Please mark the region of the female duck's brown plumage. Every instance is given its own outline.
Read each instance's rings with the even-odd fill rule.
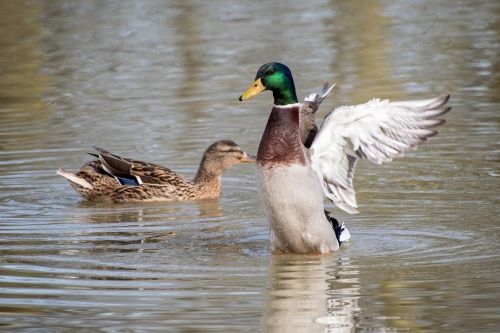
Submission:
[[[221,177],[224,170],[236,164],[243,162],[254,162],[254,160],[237,145],[233,141],[223,140],[213,144],[205,151],[195,178],[191,181],[163,166],[127,158],[116,155],[98,147],[94,147],[99,154],[90,154],[98,158],[87,163],[76,173],[71,173],[60,169],[57,173],[69,180],[71,185],[87,200],[98,202],[164,201],[196,199],[206,199],[220,197],[222,188]]]

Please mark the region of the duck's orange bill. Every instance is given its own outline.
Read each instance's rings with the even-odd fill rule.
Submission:
[[[250,99],[256,96],[265,90],[266,90],[266,88],[262,83],[261,79],[260,78],[255,81],[253,85],[249,87],[249,89],[242,94],[239,99],[241,101]]]
[[[245,153],[244,157],[241,160],[241,162],[248,163],[255,163],[256,161],[256,157],[253,156],[246,153]]]

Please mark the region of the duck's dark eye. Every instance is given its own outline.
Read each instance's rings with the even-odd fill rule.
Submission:
[[[271,69],[270,69],[267,73],[267,75],[272,75],[277,72],[275,71],[277,70]]]

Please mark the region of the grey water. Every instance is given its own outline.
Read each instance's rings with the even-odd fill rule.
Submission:
[[[232,1],[117,1],[0,0],[0,331],[17,332],[498,332],[500,328],[499,187],[500,163],[500,3],[495,1],[319,1],[236,2]],[[242,104],[237,99],[252,81],[259,65],[276,60],[291,66],[300,98],[317,89],[325,82],[338,82],[333,94],[324,103],[319,116],[340,105],[366,102],[369,98],[418,99],[451,92],[453,109],[439,135],[403,158],[381,166],[359,163],[355,179],[360,215],[335,214],[348,224],[352,238],[340,251],[329,255],[273,255],[269,243],[269,229],[256,186],[253,165],[238,165],[224,173],[221,200],[169,203],[95,204],[82,201],[65,180],[54,173],[60,166],[74,171],[90,158],[86,154],[94,143],[122,155],[166,165],[184,175],[193,176],[205,147],[218,139],[233,139],[245,150],[255,153],[273,101],[269,92]]]

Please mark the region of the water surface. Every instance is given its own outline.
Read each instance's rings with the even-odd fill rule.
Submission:
[[[326,1],[255,3],[236,3],[232,1],[19,1],[0,1],[0,328],[12,332],[495,332],[500,328],[499,220],[500,30],[500,4],[488,1]],[[301,98],[327,81],[337,81],[335,92],[325,103],[320,116],[339,105],[364,102],[371,97],[418,99],[451,92],[453,109],[439,135],[405,158],[379,167],[360,162],[355,182],[361,214],[350,216],[336,212],[348,224],[353,239],[337,253],[323,256],[272,255],[269,247],[268,226],[258,197],[252,165],[238,165],[224,174],[222,199],[193,202],[107,205],[83,202],[68,184],[54,173],[59,166],[75,171],[86,160],[91,145],[97,144],[122,155],[164,164],[187,176],[193,176],[205,147],[218,139],[233,139],[247,151],[256,151],[272,101],[269,93],[243,104],[237,101],[262,63],[275,60],[291,66]]]

